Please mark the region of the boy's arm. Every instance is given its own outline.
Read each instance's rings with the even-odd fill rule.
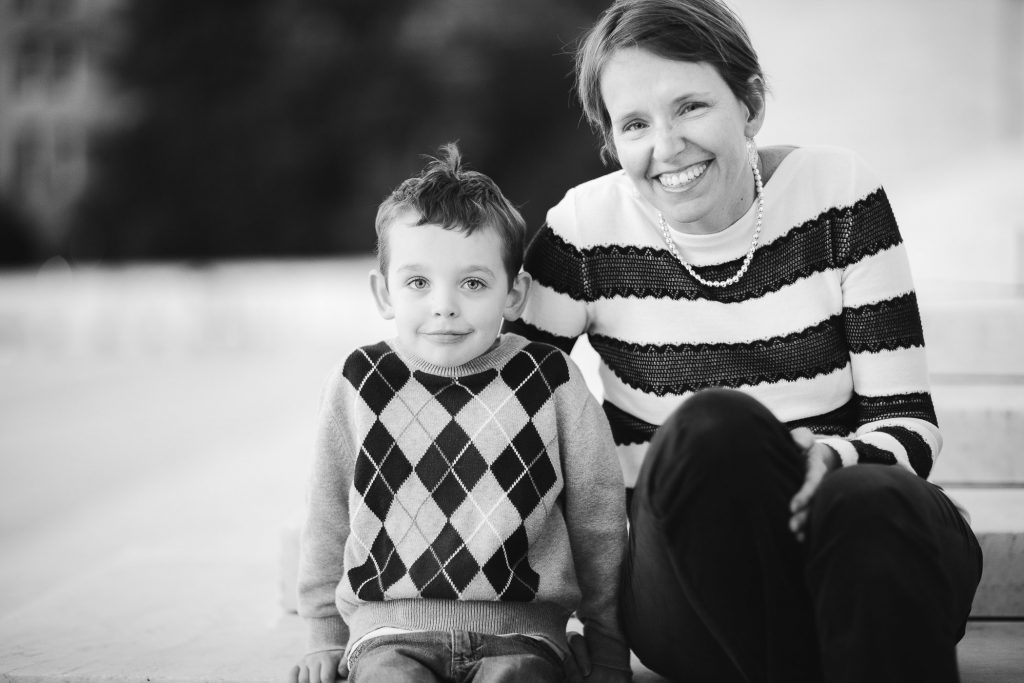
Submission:
[[[326,387],[319,414],[315,447],[308,492],[307,512],[302,532],[298,584],[298,611],[307,623],[307,654],[332,650],[344,650],[348,641],[349,632],[336,607],[335,592],[344,574],[343,566],[344,548],[349,532],[348,493],[351,481],[353,442],[337,410],[347,382],[337,371]]]
[[[560,445],[565,483],[565,515],[576,572],[582,595],[577,615],[582,623],[591,661],[595,665],[626,672],[630,670],[629,652],[618,619],[620,576],[626,549],[626,521],[624,484],[609,425],[601,408],[591,396],[577,369],[572,374],[584,397],[582,410],[574,423],[560,426]]]

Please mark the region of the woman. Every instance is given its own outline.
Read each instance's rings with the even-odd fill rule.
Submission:
[[[718,0],[622,0],[608,9],[587,35],[577,54],[577,86],[586,115],[603,137],[603,152],[623,169],[569,190],[532,243],[525,263],[535,282],[523,321],[514,331],[568,348],[584,333],[600,356],[607,410],[632,498],[630,552],[624,574],[622,617],[631,647],[645,665],[664,676],[687,681],[956,681],[956,653],[981,571],[981,551],[962,513],[926,476],[942,444],[929,392],[920,318],[903,245],[884,191],[857,155],[835,148],[757,148],[753,141],[765,117],[765,80],[742,23]]]

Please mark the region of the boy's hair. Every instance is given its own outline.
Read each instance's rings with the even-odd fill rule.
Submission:
[[[602,158],[616,160],[610,122],[600,90],[600,78],[607,61],[616,50],[627,48],[641,48],[665,59],[697,63],[704,62],[714,67],[736,97],[747,105],[751,112],[756,111],[756,100],[764,95],[764,76],[756,52],[740,19],[722,0],[619,0],[605,10],[597,22],[585,35],[576,51],[575,62],[576,90],[585,114],[592,126],[602,137]],[[762,80],[752,84],[750,78],[757,75]]]
[[[439,157],[427,157],[430,161],[419,174],[403,181],[379,206],[375,222],[378,264],[381,272],[386,278],[388,265],[388,229],[398,216],[406,211],[415,212],[419,217],[417,225],[434,224],[446,229],[471,234],[482,227],[496,230],[502,242],[502,260],[506,269],[510,287],[522,266],[526,235],[525,222],[518,210],[509,202],[492,179],[482,173],[465,169],[457,146],[454,142],[441,146]]]

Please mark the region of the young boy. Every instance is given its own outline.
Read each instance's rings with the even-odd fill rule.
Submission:
[[[625,547],[625,508],[623,483],[608,423],[574,364],[559,349],[500,332],[502,321],[517,318],[531,282],[520,270],[525,236],[524,220],[486,175],[462,169],[458,149],[450,144],[419,175],[403,182],[379,207],[376,222],[379,269],[371,273],[371,287],[382,317],[396,321],[397,338],[355,350],[330,378],[323,397],[300,564],[299,611],[308,624],[308,652],[292,673],[292,681],[332,681],[348,673],[353,681],[562,681],[568,648],[564,628],[574,609],[582,623],[594,681],[630,681],[629,654],[617,622],[619,573]]]

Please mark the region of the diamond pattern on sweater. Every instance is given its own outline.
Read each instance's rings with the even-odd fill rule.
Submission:
[[[540,436],[532,422],[528,422],[491,466],[496,478],[523,519],[527,518],[534,509],[542,500],[544,495],[557,481],[557,477]]]
[[[415,469],[423,484],[432,492],[434,500],[447,516],[451,516],[487,469],[487,464],[464,431],[456,422],[452,421],[444,429],[417,464]]]
[[[363,436],[352,483],[361,500],[352,513],[353,542],[363,562],[347,573],[354,591],[360,599],[380,600],[396,594],[407,595],[411,587],[422,598],[532,600],[539,586],[539,576],[529,564],[529,528],[553,501],[545,498],[558,482],[558,472],[535,424],[551,423],[551,394],[569,379],[568,368],[560,352],[544,345],[531,344],[513,356],[501,371],[490,370],[467,377],[450,378],[409,371],[387,345],[368,347],[346,375],[367,407],[377,416]],[[377,518],[370,521],[367,510]]]
[[[424,598],[451,599],[458,599],[461,592],[481,568],[467,548],[463,540],[451,524],[445,524],[428,549],[410,566],[409,573]]]
[[[359,455],[356,460],[353,483],[367,505],[379,519],[384,520],[395,494],[414,469],[387,429],[381,424],[380,420],[376,420],[365,438]]]
[[[395,394],[403,388],[413,374],[390,349],[384,342],[363,349],[363,353],[353,353],[347,361],[343,369],[343,375],[359,392],[361,396],[375,414],[379,414]]]
[[[534,416],[548,399],[555,388],[569,380],[568,369],[563,358],[558,351],[552,348],[547,348],[540,357],[530,353],[517,354],[501,371],[502,379],[514,392],[517,399],[530,417]]]
[[[364,600],[383,600],[385,591],[405,574],[406,570],[391,538],[385,530],[381,528],[371,547],[370,553],[365,562],[349,571],[348,578],[357,596]]]
[[[527,559],[529,547],[528,538],[524,528],[520,526],[505,542],[483,566],[483,571],[502,600],[523,601],[531,600],[539,583],[539,576],[529,565]]]

